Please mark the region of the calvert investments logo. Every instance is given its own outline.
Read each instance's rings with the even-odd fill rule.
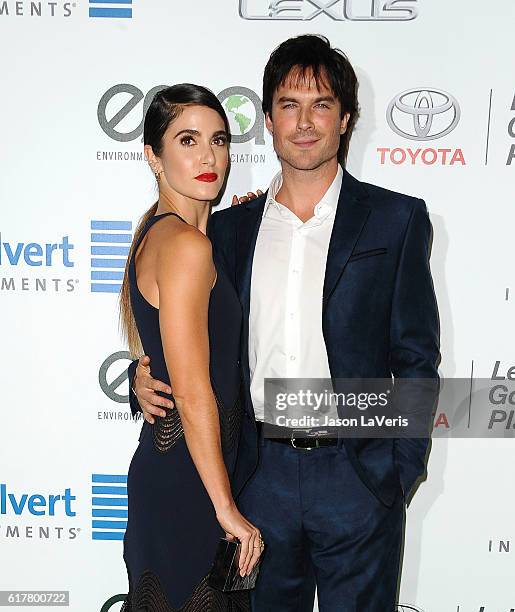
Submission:
[[[101,474],[92,474],[92,540],[123,540],[127,524],[128,513],[127,486],[127,475]]]
[[[12,238],[4,233],[0,232],[0,292],[15,292],[19,291],[32,292],[73,292],[78,284],[78,280],[69,275],[75,267],[73,256],[74,245],[67,234],[50,242]]]
[[[76,2],[60,2],[56,0],[52,1],[48,0],[44,1],[6,0],[0,0],[0,19],[12,17],[17,19],[26,17],[32,20],[40,18],[44,20],[50,18],[68,18],[72,16],[77,5]]]
[[[89,0],[89,17],[92,18],[125,19],[132,19],[132,0]]]
[[[132,221],[119,221],[91,220],[91,293],[119,293],[123,279],[124,271],[132,240]]]
[[[76,496],[72,494],[72,488],[67,488],[58,493],[49,493],[41,491],[19,491],[6,483],[0,483],[0,538],[15,540],[25,539],[42,540],[75,540],[80,532],[80,527],[70,526],[70,518],[76,517],[75,504]]]
[[[121,143],[137,142],[138,150],[97,150],[96,155],[97,162],[144,161],[141,143],[145,115],[156,93],[167,87],[163,85],[155,86],[146,93],[132,84],[126,83],[112,86],[102,94],[97,107],[97,117],[100,128],[111,140]],[[239,85],[224,88],[217,96],[226,111],[230,124],[232,139],[232,144],[239,145],[247,143],[262,147],[265,143],[265,127],[260,96],[250,88]],[[237,151],[233,149],[230,160],[234,163],[265,163],[267,156],[263,153],[256,153]]]
[[[461,110],[457,99],[449,93],[435,88],[426,87],[408,89],[396,95],[387,106],[386,117],[387,123],[393,132],[404,139],[424,143],[442,138],[448,135],[458,126],[461,115]],[[467,165],[461,148],[454,149],[442,146],[415,146],[406,147],[377,147],[381,166],[389,163],[395,165]]]
[[[322,16],[334,21],[411,21],[418,17],[418,0],[239,0],[239,14],[241,18],[249,20],[268,20],[311,21]]]

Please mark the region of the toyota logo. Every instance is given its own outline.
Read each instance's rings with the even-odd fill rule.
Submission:
[[[442,137],[452,132],[459,122],[461,113],[459,105],[455,98],[442,90],[426,88],[424,89],[411,89],[398,94],[388,105],[386,116],[388,124],[395,133],[410,140],[421,141],[434,140]]]

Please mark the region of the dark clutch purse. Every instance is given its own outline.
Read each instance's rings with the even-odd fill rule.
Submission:
[[[220,538],[213,565],[208,578],[208,582],[209,586],[218,590],[225,592],[244,590],[249,590],[255,587],[256,582],[259,572],[260,563],[262,555],[249,575],[242,577],[239,571],[239,560],[241,549],[241,543],[237,541],[231,541],[225,538]]]

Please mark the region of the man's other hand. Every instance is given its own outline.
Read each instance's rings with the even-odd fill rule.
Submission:
[[[152,377],[150,372],[150,358],[147,356],[142,356],[138,362],[133,389],[136,395],[145,419],[152,425],[155,421],[154,416],[166,417],[166,412],[161,408],[174,408],[174,402],[161,396],[155,392],[159,391],[168,394],[172,393],[171,387],[160,381]]]

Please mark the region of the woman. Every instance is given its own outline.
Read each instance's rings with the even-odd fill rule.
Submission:
[[[216,198],[224,182],[228,166],[229,125],[222,106],[214,94],[201,86],[181,83],[158,92],[147,111],[144,124],[144,151],[159,185],[159,200],[144,216],[134,235],[121,293],[121,324],[132,353],[150,355],[153,375],[171,384],[176,409],[167,410],[167,416],[143,424],[139,444],[131,463],[128,478],[128,524],[124,541],[124,555],[129,577],[129,592],[123,612],[212,612],[249,609],[246,591],[230,595],[210,589],[206,581],[220,537],[236,538],[241,541],[240,575],[249,574],[258,560],[263,546],[259,531],[240,514],[231,495],[230,474],[235,460],[241,410],[239,399],[240,376],[238,362],[241,320],[239,301],[221,266],[213,260],[210,241],[205,235],[212,201]]]

